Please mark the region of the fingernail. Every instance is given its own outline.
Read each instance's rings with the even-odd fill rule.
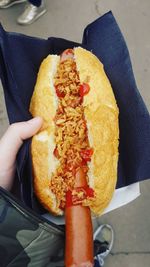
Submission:
[[[31,119],[27,122],[32,124],[35,123],[41,123],[42,125],[43,119],[40,117],[36,117]]]

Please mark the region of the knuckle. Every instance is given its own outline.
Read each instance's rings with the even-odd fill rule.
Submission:
[[[13,132],[17,131],[18,127],[17,123],[13,123],[9,126],[9,130],[12,132]]]
[[[17,126],[16,123],[13,123],[8,127],[12,130],[14,130],[16,127]]]

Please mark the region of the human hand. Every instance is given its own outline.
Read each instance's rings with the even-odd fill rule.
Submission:
[[[6,132],[0,141],[0,186],[7,190],[10,190],[12,186],[13,182],[14,175],[16,167],[16,156],[20,148],[23,143],[23,140],[27,139],[31,137],[38,132],[42,125],[42,118],[38,117],[37,117],[28,121],[15,123],[9,126],[8,130]]]

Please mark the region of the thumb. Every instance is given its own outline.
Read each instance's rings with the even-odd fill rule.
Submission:
[[[19,149],[23,143],[23,139],[24,140],[31,137],[41,128],[42,124],[42,118],[38,117],[37,117],[28,121],[15,123],[10,126],[0,141],[0,165],[3,164],[5,164],[1,166],[5,166],[7,168],[11,167],[14,164],[15,160],[17,154]]]

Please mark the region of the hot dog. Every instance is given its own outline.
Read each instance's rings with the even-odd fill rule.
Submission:
[[[68,202],[68,206],[66,206],[65,211],[66,233],[65,262],[65,266],[68,267],[92,267],[93,265],[93,233],[92,228],[91,213],[89,207],[80,205],[71,206]],[[87,186],[87,183],[85,174],[81,167],[77,171],[75,179],[75,188],[83,187]]]
[[[53,55],[49,55],[41,64],[30,105],[30,111],[33,116],[41,116],[44,121],[43,126],[38,134],[35,135],[32,140],[31,150],[33,166],[34,182],[34,190],[39,200],[46,209],[57,215],[62,215],[65,207],[65,195],[68,189],[74,188],[74,175],[76,167],[80,165],[87,167],[87,173],[86,177],[89,188],[94,190],[94,197],[87,197],[84,201],[84,205],[88,205],[95,216],[101,214],[110,201],[115,188],[117,175],[118,147],[119,130],[118,123],[118,110],[111,86],[107,77],[104,71],[102,63],[90,52],[80,47],[65,51],[61,56]],[[88,140],[83,141],[84,137]]]
[[[80,47],[64,51],[61,56],[53,55],[48,56],[42,63],[39,71],[37,80],[30,105],[30,111],[33,116],[41,116],[44,121],[43,126],[39,133],[32,138],[31,151],[33,165],[34,183],[34,190],[39,200],[46,209],[57,215],[61,215],[65,212],[66,224],[66,266],[93,266],[92,226],[90,212],[96,215],[101,214],[112,198],[116,183],[117,175],[118,147],[119,130],[118,125],[118,109],[112,89],[101,63],[92,53]]]

